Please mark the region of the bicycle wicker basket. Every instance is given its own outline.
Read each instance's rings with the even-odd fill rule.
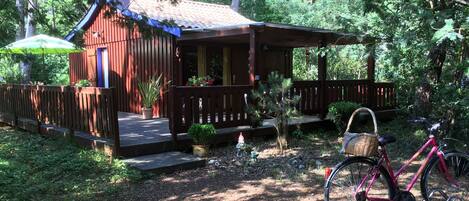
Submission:
[[[349,154],[357,156],[364,156],[368,157],[377,155],[378,151],[379,142],[378,141],[378,134],[377,123],[375,115],[373,111],[368,108],[363,107],[354,111],[351,116],[348,122],[346,130],[344,133],[343,146],[341,152],[345,154]],[[361,112],[366,112],[370,113],[373,121],[374,127],[374,132],[370,133],[356,133],[350,132],[350,128],[355,115]]]

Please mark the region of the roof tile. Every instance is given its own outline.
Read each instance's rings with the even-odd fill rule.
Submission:
[[[244,24],[250,24],[255,22],[241,15],[230,8],[229,6],[191,1],[187,0],[183,0],[174,5],[167,1],[145,0],[134,0],[131,1],[128,9],[132,11],[146,16],[155,20],[164,21],[164,20],[173,21],[179,26],[184,29],[210,28],[226,26],[230,26]]]

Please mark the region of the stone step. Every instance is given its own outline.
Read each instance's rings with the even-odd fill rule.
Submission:
[[[130,166],[142,171],[157,173],[170,173],[179,170],[195,169],[196,168],[205,166],[206,162],[205,159],[200,158],[193,155],[180,152],[166,152],[164,153],[148,155],[125,159],[122,161]]]
[[[133,144],[120,145],[119,155],[124,158],[129,158],[147,155],[157,154],[174,151],[179,151],[188,150],[191,148],[192,142],[189,138],[185,137],[183,138],[179,138],[177,146],[172,140],[154,142],[148,141],[150,142],[145,142]]]

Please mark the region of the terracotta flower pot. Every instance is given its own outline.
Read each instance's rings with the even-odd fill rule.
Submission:
[[[142,119],[152,119],[153,115],[152,108],[142,108]]]
[[[193,147],[193,154],[200,157],[204,157],[208,155],[209,151],[209,146],[207,145],[192,145]]]

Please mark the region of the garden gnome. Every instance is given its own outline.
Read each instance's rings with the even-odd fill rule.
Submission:
[[[250,156],[250,162],[252,163],[256,162],[259,154],[258,153],[255,149],[251,151]]]
[[[238,156],[236,157],[242,157],[242,149],[243,149],[245,144],[243,134],[242,136],[242,132],[241,132],[238,138],[238,142],[236,146],[237,151],[236,155]]]

